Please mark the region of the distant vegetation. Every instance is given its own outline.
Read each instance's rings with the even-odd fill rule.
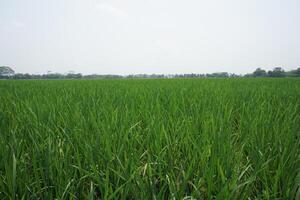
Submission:
[[[7,66],[1,66],[0,69],[0,78],[2,78],[13,77],[15,73],[15,71],[9,67]]]
[[[145,74],[123,75],[115,75],[111,74],[105,75],[93,74],[87,75],[83,75],[80,73],[68,73],[64,74],[58,73],[51,73],[51,72],[44,74],[15,73],[11,68],[3,65],[0,69],[0,79],[104,79],[127,78],[222,78],[245,77],[300,77],[300,68],[286,72],[283,68],[279,67],[275,67],[273,70],[267,71],[261,68],[258,68],[252,73],[244,75],[237,74],[225,72],[221,72],[201,74],[197,74],[193,73],[189,74]]]
[[[247,77],[300,77],[300,68],[298,68],[298,69],[285,72],[285,70],[283,68],[277,67],[270,71],[266,72],[264,69],[258,68],[251,74],[244,75]]]
[[[159,199],[202,200],[287,199],[299,200],[300,194],[300,98],[300,79],[291,78],[277,79],[234,78],[206,79],[168,79],[70,80],[0,81],[0,199]],[[280,75],[282,70],[276,70]]]

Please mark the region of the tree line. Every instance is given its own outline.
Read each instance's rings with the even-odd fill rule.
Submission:
[[[104,79],[127,78],[207,78],[223,78],[242,77],[246,77],[244,78],[251,77],[300,77],[300,67],[294,70],[286,71],[280,67],[276,67],[272,70],[267,71],[261,68],[257,68],[254,72],[243,75],[225,72],[221,72],[201,74],[192,73],[186,74],[143,74],[121,75],[117,75],[111,74],[101,75],[97,74],[83,75],[80,73],[75,73],[71,72],[66,74],[56,73],[37,74],[21,73],[17,73],[11,68],[7,66],[2,66],[0,69],[0,79]]]
[[[247,74],[244,76],[249,77],[300,77],[300,68],[298,68],[294,70],[289,71],[285,71],[283,68],[279,67],[275,67],[273,70],[267,71],[261,68],[257,68],[254,72],[250,74]]]

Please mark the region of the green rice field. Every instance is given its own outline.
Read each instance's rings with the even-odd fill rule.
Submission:
[[[240,78],[214,79],[204,78],[202,79],[127,79],[105,80],[15,80],[0,81],[0,199],[161,199],[217,199],[221,200],[260,199],[300,199],[300,79],[292,78]]]

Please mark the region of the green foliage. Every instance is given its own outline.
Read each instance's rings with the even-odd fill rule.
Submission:
[[[284,70],[280,67],[277,67],[272,70],[274,71],[269,71],[268,74],[268,76],[273,77],[285,77],[286,75]]]
[[[299,77],[300,75],[300,68],[297,68],[295,71],[295,75],[296,73]]]
[[[11,76],[14,74],[14,69],[13,71],[10,67],[6,66],[0,66],[0,76],[6,76],[4,75]]]
[[[290,71],[290,73],[291,75],[289,76],[300,77],[300,68],[298,68],[295,70]]]
[[[0,81],[0,199],[222,199],[294,199],[300,196],[300,156],[300,80],[291,78],[279,79],[183,79],[147,79],[91,80],[60,80]]]
[[[218,72],[216,73],[208,74],[205,76],[210,77],[222,78],[229,77],[229,73],[227,72]]]
[[[253,72],[253,76],[256,77],[263,77],[267,76],[267,75],[266,71],[260,68],[258,68]]]

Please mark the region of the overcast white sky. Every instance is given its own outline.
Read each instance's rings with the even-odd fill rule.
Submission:
[[[300,67],[300,0],[149,0],[0,0],[0,65],[10,65],[16,72],[26,73],[44,73],[48,71],[64,73],[70,71],[80,72],[84,74],[97,73],[101,74],[164,73],[205,73],[225,71],[239,73],[251,72],[258,67],[269,69],[279,66],[289,69]]]

